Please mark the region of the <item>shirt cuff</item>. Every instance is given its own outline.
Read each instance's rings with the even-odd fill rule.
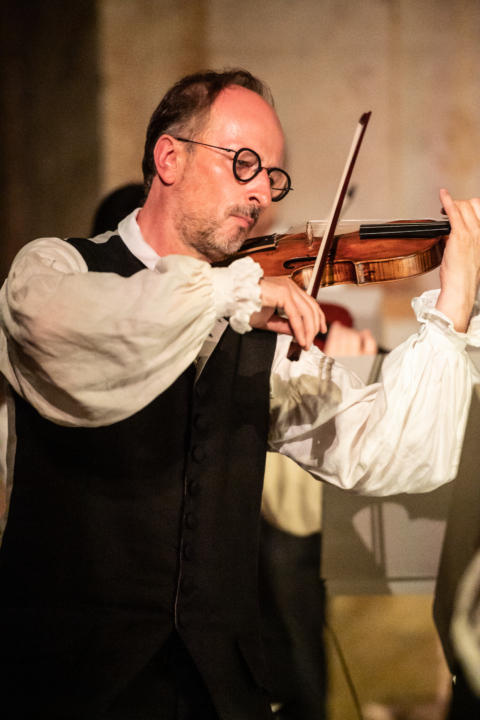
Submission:
[[[437,289],[428,291],[417,297],[412,300],[412,306],[418,321],[424,323],[426,332],[433,330],[428,334],[435,337],[436,344],[441,344],[463,352],[467,344],[476,347],[480,347],[480,310],[476,301],[474,305],[466,333],[457,332],[454,328],[453,321],[435,307],[440,291],[441,290]]]
[[[217,317],[228,317],[232,329],[238,333],[243,334],[251,330],[249,322],[252,313],[260,311],[262,305],[259,281],[263,275],[263,271],[259,264],[254,262],[249,256],[235,261],[226,268],[213,268],[213,291]]]

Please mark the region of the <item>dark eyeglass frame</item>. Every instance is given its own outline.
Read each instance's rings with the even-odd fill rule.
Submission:
[[[233,162],[233,173],[238,182],[247,183],[254,179],[263,169],[265,169],[269,178],[271,173],[275,171],[280,172],[286,177],[287,183],[286,187],[280,190],[280,195],[276,197],[271,196],[272,202],[277,202],[281,200],[292,190],[290,177],[286,171],[280,168],[275,167],[271,168],[266,168],[261,166],[261,158],[257,153],[249,148],[241,148],[237,151],[231,149],[195,141],[179,137],[175,137],[176,140],[200,145],[225,151],[230,153],[234,153]],[[240,177],[237,172],[236,167],[237,160],[240,154],[245,151],[247,151],[253,154],[258,160],[258,168],[250,178],[246,179]],[[278,189],[271,186],[271,190]]]

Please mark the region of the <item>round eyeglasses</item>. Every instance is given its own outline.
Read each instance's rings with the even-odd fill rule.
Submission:
[[[182,142],[187,142],[225,151],[230,153],[234,153],[233,162],[233,173],[236,179],[240,182],[246,183],[252,180],[264,169],[265,169],[269,178],[272,202],[277,202],[281,200],[292,190],[290,177],[285,171],[279,168],[265,168],[261,166],[261,160],[259,155],[253,150],[246,148],[242,148],[237,151],[183,138],[177,137],[175,139]]]

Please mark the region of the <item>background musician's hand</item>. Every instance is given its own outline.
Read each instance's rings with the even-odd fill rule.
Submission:
[[[353,328],[346,327],[336,320],[330,326],[324,348],[324,354],[330,357],[340,357],[364,355],[373,355],[377,354],[377,344],[370,330],[366,329],[359,331]]]
[[[441,291],[435,307],[453,321],[455,329],[459,332],[466,332],[480,281],[480,199],[476,198],[466,201],[454,201],[446,190],[442,189],[440,195],[443,207],[450,221],[451,231],[447,241],[440,270]]]
[[[327,332],[326,324],[324,315],[317,302],[291,280],[285,277],[265,277],[260,280],[262,310],[251,315],[250,322],[251,327],[267,329],[279,333],[293,335],[300,346],[305,349],[309,349],[318,331]],[[278,308],[288,317],[281,317],[274,313]]]

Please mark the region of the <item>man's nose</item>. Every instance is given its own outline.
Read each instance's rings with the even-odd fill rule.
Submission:
[[[262,208],[266,208],[270,204],[272,199],[271,194],[270,178],[269,177],[266,169],[263,168],[258,175],[246,184],[245,191],[246,201],[249,203],[253,203]]]

